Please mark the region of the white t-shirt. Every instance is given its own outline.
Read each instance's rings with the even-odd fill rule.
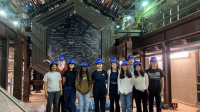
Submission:
[[[148,90],[149,81],[147,73],[145,73],[143,78],[141,75],[136,78],[134,74],[133,77],[133,81],[136,89],[142,91],[146,90],[147,88]]]
[[[59,81],[61,81],[61,74],[58,72],[49,72],[47,73],[46,73],[43,79],[43,81],[46,81],[47,83],[47,91],[50,92],[60,91]]]

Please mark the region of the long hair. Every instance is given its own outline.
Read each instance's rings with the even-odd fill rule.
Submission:
[[[129,79],[130,77],[131,79],[132,75],[128,66],[127,68],[126,72],[127,70],[126,75]],[[121,79],[125,78],[125,76],[123,68],[122,69],[123,65],[121,68],[120,76],[120,80]]]
[[[134,76],[137,78],[139,75],[137,69],[136,71],[136,66],[134,66]],[[143,78],[144,76],[144,72],[141,68],[140,73]],[[139,65],[140,67],[142,66],[140,65]]]
[[[74,73],[77,77],[78,72],[74,64],[74,67],[72,71],[73,71],[73,75]],[[67,73],[69,74],[70,72],[70,68],[68,63]]]
[[[149,68],[150,69],[152,69],[152,66],[150,61]],[[158,69],[159,68],[158,63],[157,61],[157,64],[156,69]]]
[[[83,79],[83,75],[84,71],[83,72],[82,68],[81,66],[80,73],[80,79],[82,80]],[[87,80],[89,80],[89,76],[88,67],[86,70]]]
[[[116,63],[117,65],[116,72],[117,70],[117,74],[118,76],[119,65],[120,64]],[[111,65],[111,72],[113,72],[112,63]]]
[[[52,66],[55,65],[58,67],[58,65],[56,64],[51,64],[50,66],[50,70],[52,73]]]

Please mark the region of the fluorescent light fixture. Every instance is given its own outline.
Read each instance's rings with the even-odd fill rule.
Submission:
[[[130,16],[125,17],[129,20],[133,17]]]
[[[145,0],[142,4],[143,8],[144,7],[149,4],[148,3],[147,0],[146,2]]]
[[[5,17],[5,11],[1,10],[0,11],[0,15]]]
[[[181,58],[185,58],[189,57],[189,53],[187,52],[179,52],[181,53],[177,53],[170,55],[170,58],[173,59]]]
[[[13,23],[14,26],[17,26],[18,24],[17,20],[16,22],[15,20]]]

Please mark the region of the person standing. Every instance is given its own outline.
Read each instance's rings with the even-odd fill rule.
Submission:
[[[135,60],[135,57],[133,55],[129,55],[127,59],[129,64],[129,68],[131,73],[134,74],[134,65],[133,64]]]
[[[80,73],[79,74],[76,79],[75,86],[78,92],[78,96],[79,102],[80,112],[88,112],[89,107],[90,91],[92,87],[92,81],[91,76],[88,72],[88,64],[85,62],[84,61],[81,65]]]
[[[110,112],[114,112],[114,105],[115,103],[116,111],[116,112],[120,112],[119,99],[119,95],[118,86],[117,82],[119,74],[120,74],[120,70],[118,68],[118,62],[116,58],[112,58],[114,59],[111,59],[110,64],[111,62],[111,69],[107,71],[108,77],[108,92],[110,100]]]
[[[150,63],[149,69],[146,70],[147,75],[148,73],[149,79],[149,89],[148,87],[149,95],[149,112],[153,112],[154,96],[156,99],[156,108],[157,112],[161,112],[161,98],[164,94],[164,79],[165,75],[163,71],[162,70],[158,68],[158,61],[156,57],[151,57],[150,62]]]
[[[66,72],[65,72],[63,76],[64,76],[63,80],[65,85],[64,86],[64,91],[65,95],[63,96],[65,97],[66,109],[67,112],[75,112],[76,110],[75,102],[76,100],[76,90],[75,85],[76,77],[78,73],[78,72],[75,67],[75,61],[74,59],[70,59],[68,63],[68,68]]]
[[[107,95],[106,83],[108,78],[107,72],[104,70],[103,70],[102,66],[103,68],[103,60],[99,58],[99,59],[96,60],[96,64],[97,70],[96,69],[93,73],[92,71],[92,79],[94,83],[93,86],[93,94],[95,106],[95,112],[99,112],[99,103],[100,101],[100,106],[101,112],[105,112],[106,94]]]
[[[148,77],[147,73],[144,72],[141,68],[141,62],[139,61],[135,61],[134,64],[134,70],[135,68],[133,80],[135,87],[135,98],[137,110],[137,112],[142,112],[141,106],[141,102],[142,100],[143,108],[143,112],[147,112],[147,92],[149,81],[148,82]]]
[[[120,66],[122,66],[120,74],[118,77],[118,87],[120,94],[121,104],[122,112],[132,112],[133,108],[132,107],[132,96],[133,80],[133,76],[128,67],[128,63],[125,59],[123,62],[122,60],[122,65]]]
[[[56,71],[57,67],[57,63],[56,61],[52,61],[50,65],[50,71],[46,73],[43,79],[44,83],[44,87],[45,95],[47,99],[46,112],[51,112],[51,107],[53,102],[53,112],[58,112],[58,105],[60,96],[62,96],[62,88],[61,77],[60,73]]]
[[[63,76],[64,72],[67,71],[67,67],[65,63],[65,59],[64,56],[59,56],[58,60],[58,64],[57,71],[58,72],[61,74],[62,82],[62,86],[64,89]],[[60,97],[59,102],[58,108],[58,112],[60,112],[60,105],[61,107],[61,112],[66,112],[66,106],[64,98],[64,92],[63,95]]]
[[[134,65],[133,64],[135,60],[135,57],[133,55],[129,55],[127,59],[129,64],[129,68],[131,73],[134,74]],[[133,90],[132,91],[133,95],[132,96],[133,106],[134,108],[134,104],[135,92],[135,86],[133,86]]]

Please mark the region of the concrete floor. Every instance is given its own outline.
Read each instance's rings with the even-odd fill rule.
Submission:
[[[41,106],[43,103],[45,106],[46,102],[46,99],[44,95],[44,91],[40,92],[42,93],[38,93],[32,92],[32,96],[31,94],[30,99],[31,103],[26,103],[27,105],[34,106]],[[161,112],[200,112],[200,111],[197,110],[200,110],[200,108],[193,106],[187,105],[179,102],[178,105],[178,109],[174,110],[164,110]],[[134,108],[133,112],[136,112],[136,108]],[[156,112],[156,108],[155,111]]]

